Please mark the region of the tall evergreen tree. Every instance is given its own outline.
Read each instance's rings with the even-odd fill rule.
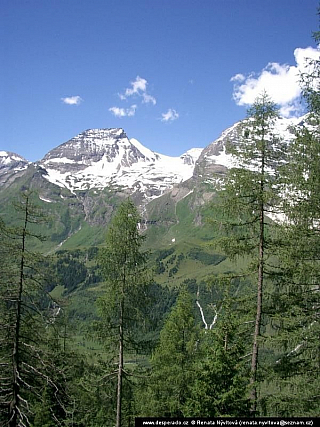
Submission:
[[[266,410],[277,415],[319,415],[319,371],[320,365],[319,354],[319,335],[320,331],[319,318],[319,288],[320,276],[319,271],[320,249],[320,143],[320,60],[308,60],[309,71],[301,76],[302,91],[308,108],[308,114],[304,117],[304,121],[291,130],[296,135],[289,148],[289,160],[283,168],[283,179],[286,189],[283,205],[285,216],[283,222],[283,242],[287,243],[278,248],[278,256],[283,270],[274,295],[270,302],[270,311],[274,333],[270,338],[271,344],[278,352],[271,374],[274,379],[274,389],[272,394],[266,395],[265,402]],[[319,42],[319,32],[316,36]]]
[[[275,120],[278,116],[277,108],[265,92],[255,100],[248,112],[248,117],[240,128],[238,140],[235,145],[229,145],[228,149],[234,156],[235,166],[229,170],[220,192],[217,212],[220,212],[220,222],[228,236],[220,239],[219,244],[230,258],[234,259],[240,256],[250,257],[251,262],[247,273],[256,278],[256,303],[251,362],[251,389],[252,413],[256,413],[257,395],[257,380],[259,345],[261,337],[263,306],[263,295],[266,277],[274,272],[274,268],[269,266],[273,249],[272,234],[270,230],[271,222],[266,216],[277,215],[278,211],[281,183],[279,179],[279,168],[285,156],[285,146],[281,140],[276,134],[274,127]]]
[[[54,389],[53,395],[56,405],[60,387],[52,380],[52,372],[53,368],[46,352],[45,340],[46,334],[46,327],[49,323],[50,313],[44,309],[45,298],[43,276],[41,271],[43,259],[41,255],[32,252],[32,239],[40,237],[31,231],[31,226],[36,226],[43,218],[37,207],[32,201],[32,196],[31,192],[24,192],[17,207],[21,217],[21,225],[14,229],[6,229],[1,235],[1,245],[0,322],[0,362],[1,366],[0,387],[0,421],[11,427],[30,425],[36,404],[41,402],[45,388]],[[54,411],[51,406],[50,415],[52,421],[58,422]]]
[[[107,234],[105,246],[101,251],[99,257],[100,266],[106,282],[104,295],[98,299],[98,310],[101,320],[98,330],[100,337],[110,349],[116,353],[117,366],[116,417],[116,426],[125,425],[122,421],[123,385],[123,379],[127,377],[124,365],[124,352],[134,346],[133,330],[141,318],[141,308],[144,303],[146,286],[149,282],[146,271],[147,254],[141,250],[144,238],[139,231],[140,216],[132,201],[128,199],[121,204],[111,224]]]

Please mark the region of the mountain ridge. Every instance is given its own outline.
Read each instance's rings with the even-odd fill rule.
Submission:
[[[53,184],[66,188],[71,191],[84,190],[95,188],[100,190],[111,185],[126,187],[133,192],[139,192],[149,200],[162,194],[174,185],[188,179],[192,176],[195,162],[201,153],[202,149],[192,149],[178,157],[168,156],[154,152],[143,146],[136,138],[129,139],[123,129],[116,128],[108,129],[90,129],[82,132],[66,142],[52,149],[40,161],[27,163],[24,165],[33,164],[43,169],[43,177]]]
[[[97,244],[103,240],[102,233],[120,202],[127,197],[131,197],[139,209],[143,219],[144,228],[154,228],[154,232],[160,240],[169,241],[177,236],[176,231],[184,225],[183,234],[193,233],[192,228],[203,227],[205,221],[202,215],[202,208],[214,195],[214,177],[223,176],[232,164],[232,158],[227,149],[227,142],[236,144],[242,122],[238,122],[221,133],[219,137],[202,149],[192,149],[178,157],[172,157],[154,152],[133,138],[129,139],[124,130],[119,128],[103,129],[89,129],[49,151],[42,160],[32,163],[13,153],[0,152],[0,213],[13,222],[12,213],[8,206],[10,201],[17,198],[21,189],[29,188],[35,190],[40,203],[52,218],[52,223],[49,227],[52,243],[55,247],[67,244],[71,246]],[[297,118],[292,120],[278,119],[275,128],[287,141],[294,136],[288,129],[289,125],[300,123],[304,118]],[[176,229],[172,235],[170,228]]]

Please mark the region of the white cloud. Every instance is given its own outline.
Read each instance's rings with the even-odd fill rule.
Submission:
[[[245,76],[242,74],[239,73],[237,74],[231,78],[231,81],[237,81],[241,82],[245,80]]]
[[[137,105],[135,104],[133,105],[129,108],[126,111],[128,116],[131,117],[135,115],[135,112],[137,108]]]
[[[78,105],[84,100],[79,96],[73,96],[69,97],[61,98],[62,102],[68,105]]]
[[[156,100],[154,97],[147,93],[147,87],[148,83],[146,79],[137,76],[135,80],[136,81],[130,82],[131,86],[130,88],[125,89],[125,90],[124,94],[118,94],[121,100],[126,100],[127,98],[135,95],[140,96],[143,98],[143,103],[151,103],[154,105],[156,104]]]
[[[137,76],[135,81],[131,82],[131,84],[132,88],[127,88],[125,92],[125,96],[131,96],[135,94],[139,94],[142,92],[146,92],[147,84],[147,80],[144,79],[138,76]]]
[[[143,103],[147,103],[151,102],[154,106],[156,103],[156,99],[152,96],[146,93],[143,93],[142,95],[143,99]]]
[[[169,109],[166,113],[162,113],[162,117],[161,121],[165,122],[172,121],[173,121],[179,118],[179,114],[173,109]]]
[[[109,111],[113,113],[114,115],[114,116],[118,117],[122,117],[126,116],[126,113],[124,108],[115,107],[111,107],[110,109],[109,107]]]
[[[127,117],[131,117],[135,115],[135,112],[137,108],[137,105],[132,105],[131,107],[126,109],[117,107],[113,107],[109,108],[109,111],[112,112],[115,117],[120,117],[118,118],[129,116]]]
[[[237,104],[241,106],[253,104],[254,100],[265,90],[275,103],[279,105],[281,113],[285,118],[300,113],[301,106],[298,101],[301,94],[300,81],[300,76],[302,72],[308,71],[308,59],[319,59],[319,50],[311,47],[306,48],[299,48],[295,49],[294,53],[296,65],[282,64],[271,62],[259,73],[252,73],[246,76],[241,74],[237,74],[230,79],[234,84],[233,98]]]

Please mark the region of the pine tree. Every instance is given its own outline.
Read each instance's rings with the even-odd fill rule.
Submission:
[[[140,216],[132,201],[128,199],[121,204],[111,224],[107,234],[105,246],[100,252],[99,261],[106,282],[104,295],[98,301],[98,310],[101,320],[98,330],[101,339],[112,352],[116,351],[117,369],[116,414],[116,426],[121,427],[123,395],[123,379],[128,377],[124,364],[124,352],[134,346],[133,332],[141,317],[141,308],[144,303],[146,287],[150,280],[146,272],[147,254],[141,250],[144,238],[139,231]]]
[[[218,205],[215,209],[214,215],[227,235],[219,240],[219,244],[227,255],[232,259],[242,256],[251,259],[247,274],[256,279],[256,303],[252,350],[251,369],[251,391],[252,413],[255,414],[257,406],[257,382],[259,347],[261,339],[263,308],[263,295],[266,278],[275,271],[275,267],[271,265],[271,258],[274,246],[272,224],[268,217],[279,213],[281,182],[279,178],[279,169],[285,157],[285,145],[276,134],[274,127],[275,120],[278,116],[278,110],[267,94],[263,93],[256,100],[248,112],[248,117],[240,128],[238,140],[234,146],[229,145],[228,150],[233,154],[236,166],[229,170],[218,195]]]

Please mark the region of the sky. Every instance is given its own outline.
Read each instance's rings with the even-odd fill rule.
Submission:
[[[49,151],[87,129],[102,128],[123,128],[129,138],[135,138],[151,150],[171,156],[178,156],[194,147],[204,147],[218,137],[222,131],[245,117],[247,109],[256,97],[265,89],[279,106],[281,114],[286,117],[302,114],[298,73],[304,70],[306,57],[320,57],[311,33],[319,29],[318,0],[0,0],[0,149],[16,153],[31,161],[39,160]]]

